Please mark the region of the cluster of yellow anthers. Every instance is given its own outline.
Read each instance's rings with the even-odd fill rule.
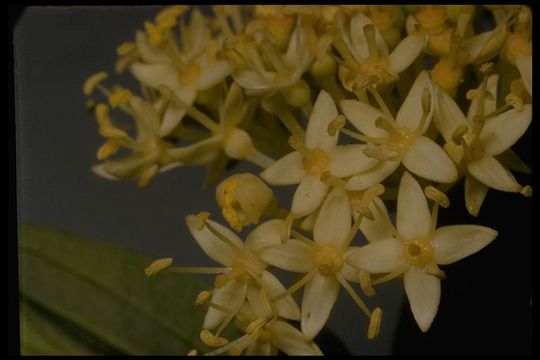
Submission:
[[[242,241],[235,232],[209,219],[206,211],[186,218],[188,228],[205,253],[223,266],[214,268],[171,267],[172,258],[158,260],[145,270],[149,277],[165,269],[216,275],[213,289],[200,293],[195,304],[208,307],[200,337],[205,344],[215,348],[210,354],[322,354],[313,340],[327,321],[342,285],[367,317],[367,337],[373,339],[378,333],[383,310],[368,308],[351,283],[357,283],[364,296],[374,296],[374,286],[402,276],[413,315],[422,331],[428,330],[437,312],[440,296],[440,281],[446,274],[438,266],[453,263],[482,249],[497,236],[496,230],[476,225],[437,226],[438,208],[451,205],[445,193],[464,177],[466,208],[476,217],[489,188],[532,196],[532,187],[520,185],[508,169],[530,173],[529,169],[510,148],[526,131],[532,119],[532,13],[527,6],[246,6],[212,6],[213,14],[206,16],[199,10],[181,6],[168,7],[136,33],[135,41],[119,45],[118,73],[128,69],[142,85],[142,97],[116,85],[107,88],[102,84],[108,75],[101,72],[90,77],[84,86],[89,108],[96,114],[100,134],[107,140],[96,155],[103,161],[92,170],[109,179],[134,179],[143,187],[159,172],[183,165],[208,165],[210,178],[218,179],[230,159],[245,159],[263,168],[259,178],[251,173],[233,175],[217,186],[216,197],[225,219],[236,232],[264,220]],[[289,210],[281,209],[268,185],[298,185]],[[301,275],[288,289],[269,271],[276,267]],[[221,333],[233,321],[245,334],[236,339],[225,339]],[[113,120],[108,109],[118,109],[133,119],[135,126]],[[392,224],[384,200],[397,202],[396,226]],[[475,16],[491,19],[492,30],[479,32]],[[97,103],[89,97],[97,88],[107,97],[109,103]],[[290,151],[275,162],[269,154],[285,147]],[[352,245],[360,231],[369,244]],[[303,288],[300,308],[293,296]],[[287,320],[300,321],[299,329]],[[469,103],[466,116],[461,109]],[[285,133],[289,140],[279,143]]]

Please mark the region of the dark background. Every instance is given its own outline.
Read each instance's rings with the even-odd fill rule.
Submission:
[[[154,17],[159,7],[116,7],[31,7],[24,12],[14,30],[14,79],[15,115],[16,162],[17,216],[19,223],[47,224],[96,239],[129,247],[156,257],[174,257],[176,265],[197,266],[211,265],[189,234],[183,222],[185,215],[207,209],[217,221],[223,222],[215,203],[212,190],[202,190],[203,168],[180,168],[158,176],[148,188],[141,190],[134,183],[112,182],[99,178],[90,172],[90,166],[96,163],[95,152],[101,143],[94,117],[85,112],[82,85],[87,76],[97,71],[105,70],[119,83],[128,83],[129,75],[114,76],[115,49],[118,44],[132,39],[145,20]],[[324,352],[331,353],[378,354],[531,354],[532,324],[532,201],[519,195],[490,191],[478,218],[469,217],[464,207],[462,185],[451,191],[452,207],[440,211],[439,226],[472,223],[491,227],[499,230],[499,237],[480,253],[443,268],[449,277],[442,282],[442,298],[438,314],[429,332],[422,334],[413,319],[400,280],[380,287],[373,303],[381,305],[385,311],[381,335],[375,342],[368,342],[365,336],[366,320],[343,292],[329,322],[329,333],[319,341]],[[532,133],[530,129],[513,149],[532,167]],[[244,164],[233,169],[229,174],[257,169]],[[531,176],[518,176],[522,184],[531,184]],[[281,199],[290,199],[290,192],[280,190]],[[337,340],[333,343],[331,333],[342,341],[347,349]]]

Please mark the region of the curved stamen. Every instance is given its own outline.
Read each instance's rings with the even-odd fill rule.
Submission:
[[[377,60],[379,56],[376,40],[376,35],[375,28],[374,24],[366,24],[363,29],[367,42],[369,54],[369,58]]]
[[[367,306],[347,281],[341,274],[342,273],[336,273],[336,278],[349,294],[360,309],[365,313],[368,318],[371,318],[371,312]]]
[[[286,290],[280,294],[270,299],[270,302],[273,303],[286,297],[293,294],[301,288],[308,282],[318,273],[318,269],[314,268]]]

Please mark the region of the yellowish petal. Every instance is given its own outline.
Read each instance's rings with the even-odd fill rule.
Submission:
[[[368,157],[363,152],[367,145],[349,144],[347,145],[341,145],[334,148],[330,154],[330,166],[329,170],[332,175],[342,178],[346,177],[366,171],[373,167],[377,164],[378,160]]]
[[[328,126],[338,115],[336,106],[332,98],[328,92],[321,90],[313,108],[312,113],[308,122],[305,138],[306,146],[311,149],[320,148],[326,151],[330,150],[336,146],[338,139],[338,133],[332,136],[328,132]]]
[[[419,56],[425,44],[424,34],[420,32],[415,32],[402,40],[392,52],[389,56],[389,66],[388,71],[393,74],[397,75],[407,69]]]
[[[430,101],[431,99],[429,112],[423,128],[421,131],[422,135],[426,131],[430,124],[434,106],[435,97],[433,93],[433,84],[427,71],[422,71],[417,77],[401,107],[396,117],[396,123],[400,126],[405,127],[413,131],[416,130],[419,125],[422,118],[423,111],[422,106],[422,95],[425,88],[431,93]]]
[[[377,165],[369,170],[359,174],[352,176],[347,182],[344,189],[353,191],[364,190],[383,181],[392,173],[399,167],[400,161],[398,160],[393,161],[387,160],[389,161],[382,161]]]
[[[327,193],[329,186],[321,181],[318,176],[308,175],[301,181],[293,197],[291,208],[291,212],[297,217],[302,217],[308,215],[317,209],[323,201]]]
[[[466,207],[469,213],[474,216],[478,216],[478,214],[485,198],[489,189],[488,186],[480,182],[473,177],[467,174],[465,181],[465,201]]]
[[[402,177],[399,188],[397,203],[397,232],[406,240],[410,240],[416,238],[422,238],[427,236],[431,230],[431,216],[425,196],[422,189],[416,180],[406,171]]]
[[[403,249],[403,243],[397,239],[391,238],[387,238],[361,247],[353,253],[348,256],[347,260],[348,264],[359,270],[362,269],[372,273],[387,273],[398,270],[400,268],[406,265],[405,259],[402,255]]]
[[[300,183],[306,175],[303,165],[303,157],[298,151],[293,151],[278,160],[260,174],[261,178],[270,184],[275,185],[290,185]]]
[[[485,145],[485,152],[492,156],[496,156],[509,148],[527,131],[532,119],[532,106],[528,104],[520,111],[512,109],[487,120],[480,135],[480,139]]]
[[[307,340],[311,340],[317,335],[324,326],[337,299],[340,287],[338,280],[332,276],[327,277],[316,274],[313,279],[306,284],[304,288],[301,311],[302,312],[301,323],[302,332]]]
[[[465,125],[472,126],[459,107],[446,91],[435,85],[436,100],[433,119],[438,130],[447,142],[451,142],[455,130],[461,125]]]
[[[419,136],[414,142],[405,154],[403,158],[403,165],[410,171],[421,177],[441,183],[450,183],[456,181],[458,174],[456,166],[449,156],[440,146],[430,139],[424,136]]]
[[[131,70],[134,77],[139,81],[145,85],[153,88],[157,88],[161,85],[165,85],[172,89],[176,89],[179,85],[177,79],[177,72],[173,66],[168,64],[151,64],[135,63],[131,65]]]
[[[284,318],[292,320],[300,320],[301,315],[299,306],[290,295],[289,295],[271,304],[278,315]],[[261,282],[264,289],[267,293],[270,299],[279,295],[286,291],[285,287],[281,283],[277,278],[268,271],[264,271],[261,277]]]
[[[324,355],[313,341],[307,340],[301,332],[291,325],[283,321],[277,320],[270,325],[269,329],[272,333],[272,339],[271,341],[272,345],[279,349],[290,356]]]
[[[489,156],[485,156],[467,164],[467,169],[471,175],[484,184],[497,190],[511,192],[518,192],[523,188],[516,180],[512,174],[497,161],[494,157]]]
[[[258,256],[264,261],[269,264],[276,267],[289,271],[302,273],[306,273],[312,270],[314,266],[312,259],[312,250],[310,246],[298,240],[291,239],[285,244],[275,245],[262,248],[257,251]]]
[[[233,280],[228,283],[223,287],[215,290],[212,296],[212,302],[232,310],[234,309],[245,299],[247,284]],[[203,329],[212,329],[219,325],[223,321],[227,314],[210,306],[203,322]]]
[[[369,207],[374,216],[374,220],[363,218],[360,225],[360,230],[369,242],[375,242],[392,237],[394,229],[387,211],[386,207],[381,199],[377,197],[372,202]]]
[[[350,202],[346,192],[343,188],[335,187],[327,196],[322,206],[314,226],[314,240],[318,245],[331,244],[341,249],[344,246],[351,228],[351,215]]]
[[[201,90],[205,90],[210,88],[224,80],[228,75],[230,75],[234,68],[234,64],[232,62],[225,60],[221,60],[214,63],[203,68],[201,73],[197,80],[197,88]]]
[[[245,242],[245,246],[252,251],[256,253],[258,249],[263,248],[267,246],[281,244],[281,236],[283,229],[285,225],[285,221],[280,219],[274,219],[265,222],[256,227],[253,231],[251,231],[247,237]]]
[[[486,246],[497,237],[498,232],[490,228],[476,225],[455,225],[442,227],[436,230],[432,240],[435,248],[435,254],[434,259],[438,264],[445,265],[453,263],[477,252]]]
[[[404,283],[407,296],[415,319],[420,328],[423,332],[427,332],[432,324],[433,320],[437,313],[440,300],[440,295],[441,291],[440,286],[440,279],[434,276],[426,274],[422,269],[412,268],[405,272],[404,277]]]
[[[383,115],[381,111],[368,104],[354,100],[342,100],[341,103],[342,111],[350,122],[362,133],[368,136],[375,137],[381,137],[385,138],[389,135],[384,130],[380,129],[375,126],[375,121]]]

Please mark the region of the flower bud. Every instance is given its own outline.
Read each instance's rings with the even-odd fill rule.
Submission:
[[[218,204],[222,210],[222,215],[235,231],[241,231],[244,226],[258,223],[261,217],[267,209],[274,199],[273,192],[261,179],[254,175],[249,173],[243,173],[234,175],[226,179],[219,184],[216,190],[216,199]]]

